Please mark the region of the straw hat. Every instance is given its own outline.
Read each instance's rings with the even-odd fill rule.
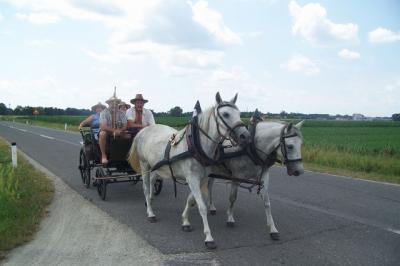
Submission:
[[[107,107],[100,102],[97,103],[97,104],[91,107],[91,109],[94,113],[95,112],[97,107],[101,107],[103,110]]]
[[[116,97],[116,88],[114,88],[114,93],[112,97],[110,97],[107,101],[106,99],[106,103],[110,105],[110,104],[115,103],[119,104],[121,101],[120,99]]]
[[[145,102],[143,103],[147,103],[149,101],[145,99],[144,99],[142,95],[143,94],[136,94],[136,97],[135,98],[130,100],[131,103],[134,104],[135,104],[135,102],[139,100]]]
[[[125,108],[129,109],[131,106],[128,104],[122,101],[120,101],[122,102],[118,104],[118,107],[125,106],[127,107]]]

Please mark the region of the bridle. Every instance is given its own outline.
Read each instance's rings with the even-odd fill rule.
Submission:
[[[229,102],[220,102],[222,103],[218,104],[214,110],[214,116],[217,128],[217,131],[220,136],[223,137],[222,141],[226,139],[228,139],[235,140],[236,143],[237,141],[235,139],[235,130],[240,127],[246,127],[246,125],[241,121],[239,121],[231,127],[224,119],[219,110],[223,107],[230,107],[237,110],[239,109],[233,104]],[[227,133],[225,135],[221,133],[220,127],[223,127]],[[222,124],[218,123],[218,120],[222,121],[223,126]]]
[[[226,122],[221,114],[220,115],[219,109],[223,107],[230,107],[235,109],[238,110],[238,108],[233,104],[229,102],[222,102],[215,107],[213,112],[209,115],[213,115],[216,124],[218,135],[219,133],[219,139],[218,141],[214,140],[199,126],[197,126],[197,129],[205,136],[214,143],[220,145],[221,145],[224,140],[227,139],[234,140],[235,138],[235,130],[240,127],[246,127],[246,125],[241,121],[238,122],[232,127]],[[220,128],[221,127],[223,127],[227,133],[226,134],[222,134]],[[222,126],[218,121],[218,120],[222,121]]]
[[[264,165],[271,162],[271,158],[275,163],[275,161],[279,162],[281,161],[276,158],[276,152],[279,147],[281,148],[281,151],[283,159],[283,164],[285,164],[297,162],[301,162],[302,158],[289,159],[288,156],[288,151],[286,141],[286,139],[300,136],[296,133],[293,133],[289,135],[285,135],[285,129],[289,129],[293,126],[290,122],[289,124],[285,124],[282,128],[280,134],[280,139],[278,145],[274,147],[274,149],[269,153],[268,154],[260,149],[256,148],[255,149],[259,152],[263,153],[267,156],[265,160],[264,160],[260,158],[255,158],[262,163],[260,165]],[[254,139],[253,142],[254,144]]]
[[[302,158],[289,159],[287,155],[288,154],[287,145],[285,140],[289,138],[297,137],[300,136],[296,133],[291,134],[286,136],[284,132],[286,128],[291,128],[292,126],[291,122],[290,124],[287,124],[282,128],[281,133],[279,146],[281,147],[281,152],[284,159],[284,162],[282,162],[286,165],[287,163],[300,162],[302,161]]]

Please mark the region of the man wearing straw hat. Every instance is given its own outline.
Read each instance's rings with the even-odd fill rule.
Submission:
[[[129,109],[126,113],[128,124],[129,131],[134,135],[135,135],[143,128],[147,126],[154,125],[155,121],[152,113],[150,110],[143,108],[144,104],[148,102],[148,100],[144,99],[142,95],[143,94],[136,94],[136,97],[130,101],[134,106]]]
[[[106,151],[107,135],[110,135],[115,137],[124,135],[127,128],[127,120],[124,112],[118,111],[118,104],[122,101],[117,98],[114,91],[114,95],[109,99],[105,102],[110,106],[108,108],[103,110],[100,114],[100,123],[99,144],[100,148],[102,157],[101,162],[103,164],[107,164],[108,162]]]

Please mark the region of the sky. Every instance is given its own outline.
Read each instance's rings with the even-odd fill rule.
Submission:
[[[160,112],[179,106],[185,111],[191,111],[196,101],[200,100],[203,108],[214,104],[216,92],[220,92],[223,99],[228,100],[238,93],[237,105],[241,111],[252,111],[256,108],[264,112],[289,112],[343,114],[361,113],[367,116],[389,116],[400,111],[400,0],[337,0],[333,1],[237,0],[190,1],[180,0],[113,0],[0,0],[0,101],[13,108],[19,105],[88,108],[100,101],[104,103],[112,94],[116,85],[118,98],[128,101],[140,92],[149,101],[145,107]]]

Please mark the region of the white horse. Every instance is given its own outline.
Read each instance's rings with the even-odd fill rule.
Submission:
[[[189,133],[187,128],[178,131],[169,126],[161,125],[154,125],[145,128],[138,133],[135,138],[130,151],[128,160],[135,170],[135,160],[139,161],[142,174],[144,194],[146,199],[148,220],[152,222],[156,221],[156,217],[152,208],[153,192],[153,184],[157,176],[165,178],[185,179],[197,204],[203,222],[206,247],[210,249],[216,248],[215,242],[211,234],[207,218],[207,207],[206,202],[208,195],[208,171],[205,169],[210,167],[208,167],[192,156],[183,158],[163,165],[157,169],[154,169],[159,162],[166,159],[166,148],[169,141],[173,139],[168,158],[172,160],[176,156],[187,152],[190,148],[185,138]],[[218,153],[220,144],[226,139],[230,139],[235,142],[241,145],[246,145],[250,139],[250,135],[240,118],[240,112],[236,106],[237,94],[230,102],[224,101],[223,102],[218,92],[216,95],[216,105],[206,110],[197,116],[198,125],[199,145],[207,160],[218,160]],[[184,229],[186,225],[184,218],[182,226]]]
[[[261,181],[260,193],[264,202],[264,206],[267,219],[267,226],[269,230],[270,236],[273,240],[279,240],[279,233],[275,225],[271,212],[271,207],[268,193],[269,179],[269,170],[278,156],[285,163],[288,175],[293,175],[297,176],[304,173],[301,157],[302,135],[300,130],[304,120],[295,125],[278,122],[260,122],[256,124],[253,144],[255,155],[245,155],[224,161],[225,167],[216,166],[212,168],[211,172],[215,174],[227,175],[228,172],[232,177],[243,179],[252,179]],[[233,211],[234,204],[237,198],[237,190],[240,182],[231,182],[231,189],[229,197],[230,203],[227,212],[227,227],[234,227],[235,221]],[[212,187],[214,182],[214,178],[210,178],[209,183],[210,200],[209,205],[211,215],[216,215],[216,209],[212,200]],[[238,148],[233,147],[225,150],[227,153],[237,151]]]

